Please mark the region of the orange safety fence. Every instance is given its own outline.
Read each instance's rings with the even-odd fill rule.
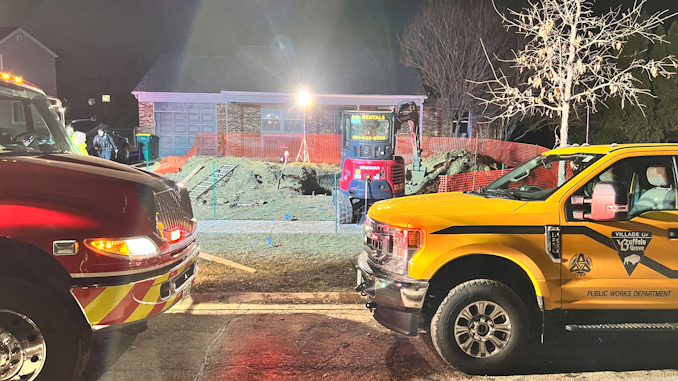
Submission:
[[[285,151],[289,151],[289,161],[295,161],[303,140],[303,134],[217,133],[199,133],[191,150],[182,157],[164,157],[155,172],[163,174],[178,172],[192,155],[228,156],[244,157],[274,161],[279,161]],[[508,166],[515,166],[547,150],[540,146],[513,142],[474,138],[429,137],[424,136],[421,143],[422,157],[427,157],[436,153],[462,149],[488,156]],[[307,144],[310,161],[314,163],[322,163],[341,164],[341,135],[333,134],[307,134]],[[413,154],[410,135],[398,135],[395,154],[403,157],[406,163],[411,163]]]
[[[443,175],[439,176],[440,183],[439,181],[438,191],[439,193],[446,192],[474,190],[481,187],[485,187],[511,169],[506,169],[504,170],[495,170],[461,173],[453,175]]]
[[[460,173],[453,175],[443,175],[439,176],[439,181],[438,193],[444,192],[476,190],[481,187],[485,187],[513,168],[506,168],[502,170],[494,170],[474,172]],[[511,182],[509,188],[514,189],[526,185],[538,186],[543,189],[556,188],[558,183],[558,165],[551,168],[542,167],[533,169],[525,178]],[[572,168],[566,167],[566,177],[569,178],[573,176]]]

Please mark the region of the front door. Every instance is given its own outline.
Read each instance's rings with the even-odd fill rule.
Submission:
[[[671,156],[644,156],[623,159],[600,171],[596,177],[575,192],[574,196],[583,196],[584,202],[573,202],[571,197],[564,202],[565,218],[561,226],[563,260],[561,265],[562,309],[620,309],[675,308],[678,302],[678,212],[676,208],[676,159]],[[618,184],[620,189],[624,189],[628,198],[628,218],[613,222],[593,221],[587,210],[595,183],[605,181]]]

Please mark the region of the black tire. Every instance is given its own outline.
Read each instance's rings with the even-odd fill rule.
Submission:
[[[354,222],[354,212],[353,205],[349,197],[343,192],[339,191],[337,194],[337,216],[339,224],[349,224]]]
[[[0,379],[45,380],[74,380],[84,369],[88,361],[91,347],[91,329],[80,312],[74,310],[75,303],[62,298],[30,283],[22,280],[2,279],[0,283],[0,334],[5,338],[10,337],[9,341],[0,342],[0,353],[9,353],[13,358],[11,362],[6,362],[0,370]],[[24,355],[27,348],[32,353],[30,358]],[[8,375],[15,372],[14,378]]]
[[[126,163],[129,161],[130,155],[130,151],[128,146],[126,145],[125,145],[119,149],[117,155],[117,161],[121,162],[122,163]]]
[[[431,322],[431,336],[435,348],[447,363],[469,374],[495,374],[505,369],[512,364],[512,360],[522,351],[529,333],[527,312],[521,300],[512,290],[502,283],[487,279],[478,279],[463,283],[451,290],[438,309]]]

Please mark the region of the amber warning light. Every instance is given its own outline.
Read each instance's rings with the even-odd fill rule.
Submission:
[[[21,77],[15,76],[11,76],[10,74],[6,73],[2,72],[4,73],[0,73],[0,78],[4,79],[4,80],[8,81],[13,79],[15,83],[23,83],[23,79]]]

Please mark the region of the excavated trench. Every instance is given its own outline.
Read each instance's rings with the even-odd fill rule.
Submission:
[[[170,176],[182,181],[199,167],[204,167],[186,183],[189,189],[204,180],[208,183],[212,182],[212,168],[218,168],[224,164],[237,166],[227,181],[221,181],[216,184],[216,197],[210,190],[202,200],[198,200],[193,204],[197,207],[205,204],[223,208],[236,208],[240,209],[265,206],[273,209],[272,214],[278,209],[287,209],[296,211],[305,208],[332,209],[332,195],[336,176],[340,171],[340,166],[332,164],[313,164],[289,163],[284,166],[280,163],[244,158],[228,157],[194,156],[188,160],[179,173]],[[486,156],[476,156],[471,152],[461,149],[435,154],[422,160],[422,164],[427,167],[427,174],[419,184],[406,184],[406,195],[438,192],[439,175],[449,175],[464,172],[488,170],[501,168],[501,164]],[[235,218],[231,215],[217,218]],[[324,201],[323,197],[329,197],[329,201]],[[333,212],[328,211],[330,220]]]

